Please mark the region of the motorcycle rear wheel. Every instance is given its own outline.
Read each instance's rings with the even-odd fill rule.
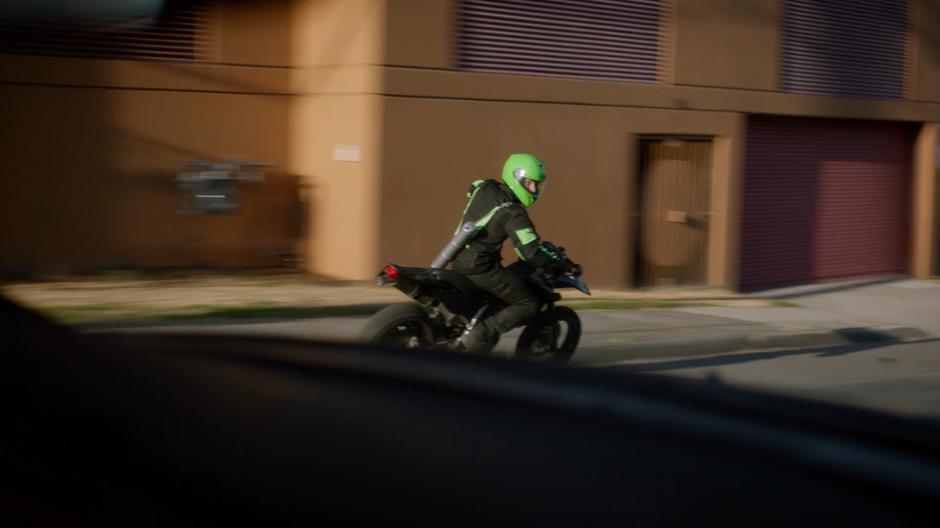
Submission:
[[[429,319],[425,311],[419,306],[413,303],[402,303],[386,307],[372,316],[360,333],[360,340],[369,343],[374,343],[407,348],[430,348],[434,343],[433,333]]]

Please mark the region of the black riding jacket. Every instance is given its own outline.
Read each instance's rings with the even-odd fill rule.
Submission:
[[[563,257],[543,244],[527,214],[525,207],[519,202],[507,186],[494,180],[477,180],[468,191],[468,203],[459,226],[468,221],[485,223],[481,230],[454,259],[453,266],[456,271],[466,274],[481,274],[492,270],[501,266],[501,247],[507,237],[511,239],[520,258],[535,267],[551,272],[561,269],[564,265]],[[487,222],[485,218],[492,214]]]

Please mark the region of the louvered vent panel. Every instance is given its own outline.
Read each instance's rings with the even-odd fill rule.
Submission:
[[[72,21],[61,19],[0,20],[0,53],[13,54],[105,58],[194,61],[207,58],[210,41],[209,18],[210,3],[201,1],[171,3],[159,17],[135,20],[115,20],[111,19]]]
[[[460,3],[459,68],[466,70],[549,76],[620,80],[652,83],[662,80],[662,29],[665,25],[666,5],[660,0],[464,0]]]
[[[909,62],[908,40],[910,12],[909,0],[786,0],[784,5],[781,72],[781,89],[785,91],[812,94],[877,98],[903,98],[907,93]]]

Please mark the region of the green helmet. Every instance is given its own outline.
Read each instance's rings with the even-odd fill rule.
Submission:
[[[502,178],[505,183],[512,191],[524,207],[528,207],[539,197],[547,179],[547,174],[541,161],[533,155],[524,153],[517,153],[509,156],[504,164],[502,172]]]

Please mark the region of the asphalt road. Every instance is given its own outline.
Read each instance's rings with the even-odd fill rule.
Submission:
[[[583,321],[584,336],[573,361],[577,364],[599,368],[626,369],[656,374],[714,378],[722,382],[780,392],[795,396],[881,409],[889,412],[931,416],[940,419],[940,339],[927,337],[908,343],[887,342],[861,343],[830,347],[746,351],[699,357],[680,357],[674,354],[655,352],[637,361],[635,352],[666,338],[703,339],[709,336],[763,332],[772,327],[765,324],[677,310],[634,311],[585,311],[580,313]],[[310,339],[350,340],[355,338],[367,318],[327,318],[289,321],[225,321],[167,325],[122,329],[130,332],[221,333],[236,335],[266,335]],[[497,350],[506,353],[512,350],[519,330],[504,335]]]
[[[792,396],[877,409],[891,413],[925,416],[940,420],[940,339],[926,339],[915,343],[893,344],[871,343],[832,347],[774,350],[746,351],[710,357],[636,360],[605,367],[650,373],[711,379],[717,382],[772,391]]]

